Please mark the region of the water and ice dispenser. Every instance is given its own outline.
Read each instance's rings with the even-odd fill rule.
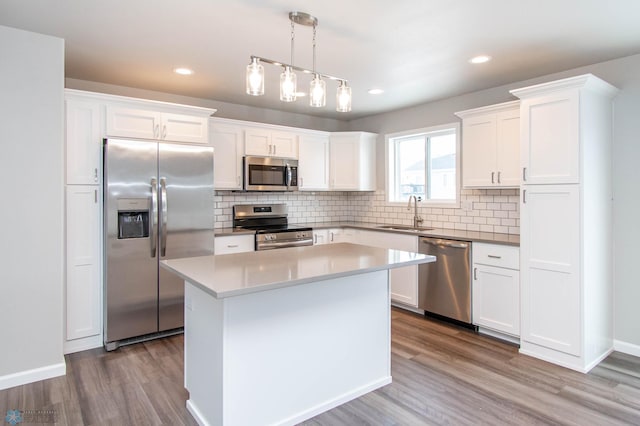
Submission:
[[[149,229],[150,201],[146,198],[138,199],[117,199],[118,211],[118,239],[144,238],[149,237]]]

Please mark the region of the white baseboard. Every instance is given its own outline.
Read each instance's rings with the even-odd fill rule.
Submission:
[[[197,422],[199,426],[209,426],[209,424],[201,413],[201,412],[193,402],[190,399],[186,401],[186,407],[189,412],[196,421]]]
[[[13,387],[51,378],[66,375],[66,365],[63,361],[62,363],[54,364],[47,366],[2,376],[0,376],[0,390],[7,389]]]
[[[640,357],[640,345],[633,344],[617,340],[614,340],[614,350],[620,352],[631,355],[635,356]]]

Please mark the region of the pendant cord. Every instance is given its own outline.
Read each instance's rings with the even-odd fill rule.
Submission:
[[[316,26],[314,23],[313,28],[313,70],[314,76],[316,73]]]
[[[294,41],[295,37],[294,30],[294,23],[295,22],[291,21],[291,65],[294,65]]]

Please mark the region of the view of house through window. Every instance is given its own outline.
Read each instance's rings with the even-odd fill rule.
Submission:
[[[412,194],[427,202],[447,204],[457,202],[458,186],[457,154],[458,144],[457,125],[451,125],[395,135],[388,136],[388,179],[389,197],[388,202],[406,202]]]

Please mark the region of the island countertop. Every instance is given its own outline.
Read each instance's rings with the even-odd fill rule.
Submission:
[[[161,262],[162,267],[175,273],[181,277],[219,299],[336,278],[393,268],[436,261],[435,256],[347,243],[286,248],[282,249],[165,260]]]

